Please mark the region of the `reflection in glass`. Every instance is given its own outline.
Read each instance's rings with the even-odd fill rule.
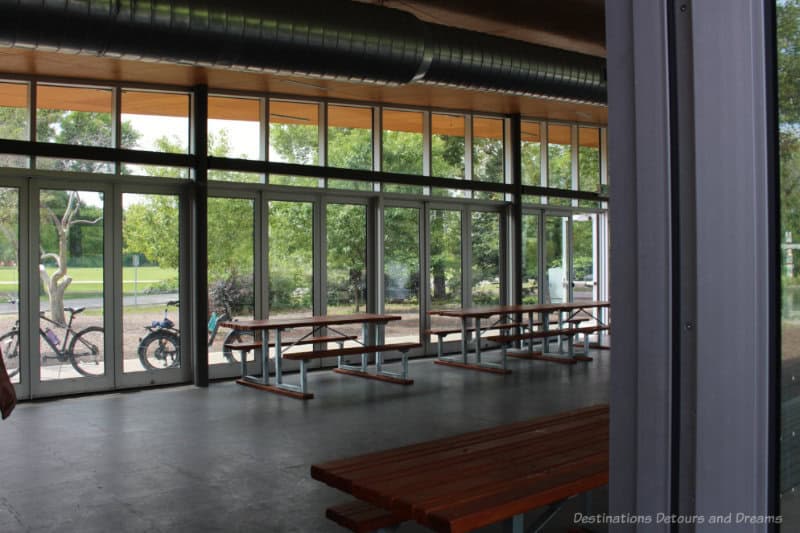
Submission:
[[[99,376],[105,373],[105,351],[103,327],[104,264],[103,194],[90,191],[41,190],[39,198],[40,233],[39,242],[42,251],[39,266],[42,294],[39,306],[41,313],[38,355],[41,359],[40,380],[44,381]]]
[[[533,304],[538,303],[538,296],[539,288],[538,284],[539,274],[539,252],[538,248],[539,236],[539,215],[523,215],[522,228],[522,256],[523,260],[522,271],[522,304]]]
[[[123,373],[156,371],[181,367],[179,287],[180,236],[179,225],[179,198],[174,195],[124,193],[122,197],[123,271],[122,333],[123,341]]]
[[[19,191],[15,188],[0,188],[0,349],[8,373],[14,383],[20,383],[20,358],[22,354],[20,347],[18,331],[19,309]]]
[[[460,308],[462,300],[461,212],[453,210],[434,209],[430,210],[430,251],[431,249],[429,278],[431,302],[431,309]],[[437,329],[441,328],[454,329],[460,328],[460,320],[451,318],[432,315],[430,319],[432,328]],[[446,337],[448,341],[460,339],[460,334]]]
[[[388,207],[384,209],[384,311],[389,314],[401,315],[403,320],[390,322],[386,326],[386,340],[416,342],[419,338],[419,291],[420,277],[419,236],[420,211],[416,208]]]
[[[219,326],[220,322],[227,320],[252,319],[254,315],[255,294],[254,287],[254,201],[250,199],[209,197],[208,202],[208,292],[209,314],[208,323],[209,347],[209,364],[239,363],[240,353],[224,348],[224,344],[231,341],[244,340],[241,334]]]
[[[500,303],[500,214],[496,212],[474,211],[472,215],[472,229],[471,233],[472,241],[472,305],[491,305]]]

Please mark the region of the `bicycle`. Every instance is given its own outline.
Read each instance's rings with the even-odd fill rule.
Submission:
[[[42,364],[49,360],[55,360],[62,363],[68,361],[80,375],[90,377],[103,375],[105,371],[104,362],[104,328],[97,326],[89,326],[77,332],[72,326],[75,316],[84,311],[85,307],[74,308],[65,306],[64,310],[69,313],[69,319],[65,327],[45,316],[43,310],[40,314],[40,320],[51,324],[56,328],[65,330],[64,339],[60,339],[54,330],[47,326],[39,328],[39,334],[44,343],[52,349],[54,355],[41,353]],[[20,350],[19,343],[19,319],[11,330],[0,336],[0,346],[9,376],[12,377],[19,372]]]
[[[166,302],[163,319],[153,322],[144,328],[150,332],[140,339],[138,350],[139,359],[144,368],[150,370],[155,370],[178,367],[180,363],[180,331],[168,315],[169,307],[179,307],[179,299]],[[221,315],[213,311],[208,322],[208,347],[212,346],[219,330],[219,323],[233,318],[228,303],[224,302],[224,310]],[[252,341],[252,333],[230,330],[224,340],[224,344],[235,342],[247,342]],[[228,348],[224,347],[222,352],[227,362],[238,363],[240,359]]]

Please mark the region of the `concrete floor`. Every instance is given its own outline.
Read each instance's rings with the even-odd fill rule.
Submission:
[[[416,384],[406,387],[319,371],[309,374],[309,385],[316,398],[306,403],[221,381],[205,389],[188,386],[101,395],[21,404],[0,427],[0,532],[276,532],[345,532],[324,518],[325,507],[347,500],[348,496],[309,478],[311,464],[606,402],[610,352],[603,351],[591,362],[571,366],[509,359],[513,374],[501,376],[434,365],[431,360],[412,361],[409,371]],[[546,531],[563,531],[570,526],[573,512],[582,509],[576,499]],[[605,489],[593,496],[593,512],[607,509]],[[428,531],[408,522],[399,532]],[[502,524],[483,531],[504,531]]]

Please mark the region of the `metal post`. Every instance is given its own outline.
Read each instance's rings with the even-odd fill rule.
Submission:
[[[275,381],[278,386],[282,383],[282,355],[281,338],[282,330],[278,328],[275,332]],[[265,372],[263,377],[268,378],[268,374],[269,373]],[[264,384],[268,383],[267,379],[265,379]]]

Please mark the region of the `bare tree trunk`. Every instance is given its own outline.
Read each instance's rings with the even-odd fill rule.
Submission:
[[[64,299],[65,293],[72,281],[71,277],[67,275],[67,269],[69,234],[70,228],[77,224],[96,224],[101,218],[91,221],[73,219],[79,210],[80,202],[77,192],[73,191],[70,195],[63,215],[60,219],[48,208],[48,214],[55,227],[58,238],[58,253],[45,253],[42,249],[40,268],[40,275],[44,288],[48,295],[51,319],[61,325],[66,325],[66,319],[64,309]],[[44,262],[48,258],[55,260],[57,268],[53,275],[48,274]]]

